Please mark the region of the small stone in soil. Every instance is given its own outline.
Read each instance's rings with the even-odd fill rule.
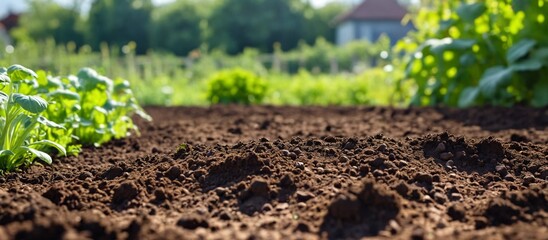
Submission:
[[[534,176],[532,175],[526,175],[523,179],[523,183],[526,185],[528,185],[535,182],[536,180]]]
[[[444,161],[447,161],[453,158],[455,156],[450,152],[444,152],[446,153],[441,153],[440,155],[440,159]]]
[[[500,176],[506,176],[508,172],[506,166],[502,165],[497,165],[495,169],[497,173],[499,173]]]
[[[463,197],[462,194],[458,193],[452,193],[450,199],[453,201],[458,201],[462,200]]]
[[[139,193],[138,187],[136,186],[134,182],[129,181],[121,184],[114,190],[114,193],[112,199],[112,203],[117,204],[123,203],[125,201],[129,201],[135,198]]]
[[[305,191],[297,191],[296,193],[296,197],[298,202],[305,202],[315,197],[316,196],[312,193]]]
[[[261,196],[267,198],[268,198],[269,192],[269,188],[268,183],[266,180],[259,178],[253,180],[249,188],[249,190],[253,195],[257,196]]]
[[[464,219],[466,214],[466,212],[463,206],[459,204],[454,204],[450,206],[449,207],[447,210],[447,214],[454,220],[460,221]]]
[[[124,172],[122,168],[118,166],[113,166],[103,173],[101,176],[104,179],[111,180],[116,178],[117,177],[122,176]]]
[[[415,175],[415,180],[421,182],[428,184],[432,184],[433,180],[433,179],[432,175],[422,172],[420,172]]]
[[[445,151],[446,149],[446,147],[444,143],[439,143],[435,149],[434,150],[435,153],[441,153]]]
[[[180,176],[181,172],[181,170],[179,166],[171,166],[164,174],[165,176],[171,180],[175,180],[176,179]]]
[[[206,219],[196,214],[190,214],[182,217],[177,221],[177,225],[183,228],[192,230],[196,229],[200,227],[204,228],[208,228],[209,224]]]

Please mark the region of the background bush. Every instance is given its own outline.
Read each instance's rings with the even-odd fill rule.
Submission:
[[[405,68],[405,79],[412,80],[416,87],[416,93],[411,102],[415,105],[436,105],[440,104],[463,107],[486,104],[508,106],[515,104],[523,104],[535,106],[548,106],[548,37],[542,29],[548,29],[545,17],[548,13],[548,5],[543,1],[517,0],[487,0],[485,1],[453,1],[433,2],[433,8],[422,8],[415,20],[418,31],[399,43],[397,48],[407,52],[407,64]]]
[[[236,68],[237,69],[224,70],[217,73],[208,81],[208,85],[207,98],[211,104],[215,104],[219,103],[226,104],[234,103],[243,104],[256,104],[261,103],[266,94],[267,89],[267,85],[266,81],[253,73],[242,69]]]

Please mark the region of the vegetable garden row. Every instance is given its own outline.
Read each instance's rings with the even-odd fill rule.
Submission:
[[[86,68],[81,70],[76,76],[60,77],[47,76],[43,71],[36,72],[19,65],[13,65],[8,68],[0,68],[0,79],[3,88],[0,93],[1,115],[0,127],[2,132],[0,143],[0,172],[5,173],[33,163],[35,158],[51,165],[52,161],[50,154],[66,155],[79,153],[81,145],[99,145],[114,138],[125,137],[137,129],[130,117],[135,113],[146,119],[151,119],[141,108],[136,101],[131,90],[128,82],[122,80],[114,81],[98,74],[94,70]]]

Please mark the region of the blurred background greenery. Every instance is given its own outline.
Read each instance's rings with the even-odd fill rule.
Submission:
[[[326,2],[299,0],[183,0],[155,2],[148,0],[106,0],[76,1],[28,0],[14,27],[7,29],[10,37],[0,41],[0,67],[18,63],[33,69],[43,69],[54,75],[75,74],[81,67],[91,67],[108,76],[129,79],[139,101],[145,105],[208,105],[230,92],[237,92],[238,99],[230,102],[287,105],[351,105],[360,104],[404,106],[409,104],[422,105],[443,105],[463,107],[488,104],[508,106],[522,104],[542,107],[548,105],[548,36],[542,29],[548,29],[545,18],[548,8],[544,0],[450,0],[444,1],[422,0],[397,1],[407,13],[397,22],[404,26],[416,26],[404,37],[395,39],[388,33],[340,44],[337,31],[353,13],[372,13],[371,6],[379,0]],[[265,89],[258,98],[254,87],[242,87],[242,82],[255,87],[256,80],[265,81]],[[237,83],[232,87],[211,87],[225,79],[228,85]]]

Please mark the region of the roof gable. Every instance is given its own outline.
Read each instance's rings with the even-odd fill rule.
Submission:
[[[0,23],[8,30],[9,30],[14,27],[17,26],[19,19],[20,15],[19,14],[15,14],[11,12],[5,18],[1,19],[0,18]]]
[[[395,20],[399,21],[407,14],[407,10],[402,6],[395,0],[365,0],[354,8],[348,12],[336,18],[335,21],[336,23],[340,23],[351,20]]]

